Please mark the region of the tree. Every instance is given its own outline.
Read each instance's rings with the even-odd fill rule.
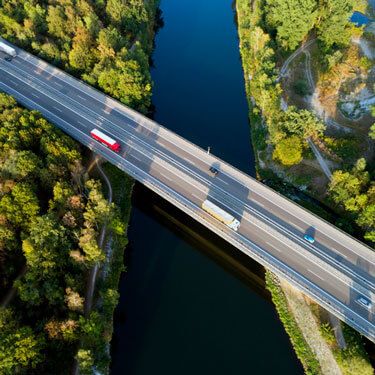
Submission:
[[[28,270],[25,276],[16,282],[19,291],[20,299],[34,305],[41,305],[46,299],[52,306],[61,303],[64,299],[64,268],[69,258],[70,243],[67,238],[65,228],[59,224],[52,215],[45,215],[36,219],[30,227],[29,236],[23,240],[22,249],[26,259]]]
[[[77,355],[76,354],[76,359],[79,365],[79,369],[81,374],[85,375],[89,375],[92,374],[92,366],[94,365],[94,361],[91,350],[79,349]]]
[[[277,143],[273,154],[273,158],[279,160],[283,165],[287,166],[291,166],[300,163],[302,159],[302,144],[300,140],[297,136],[293,136],[284,139]]]
[[[36,216],[39,211],[39,203],[35,193],[35,188],[31,184],[27,183],[20,182],[12,189],[11,193],[4,196],[2,198],[0,201],[0,213],[2,213],[6,216],[7,220],[16,226],[27,227],[32,221]]]
[[[1,169],[2,174],[5,174],[5,176],[18,180],[24,179],[29,176],[34,174],[38,171],[39,165],[39,158],[31,151],[24,150],[26,151],[13,151],[9,152],[7,157]]]
[[[69,54],[69,60],[70,64],[73,68],[78,69],[84,71],[90,70],[93,65],[95,61],[95,57],[92,53],[92,49],[94,44],[93,40],[87,29],[79,27],[73,39],[73,47]]]
[[[21,368],[25,369],[34,367],[42,361],[43,357],[41,352],[44,346],[44,342],[41,336],[35,335],[31,328],[27,326],[21,326],[15,318],[15,312],[10,309],[0,309],[0,373],[12,375],[10,374],[20,373]]]
[[[103,28],[105,29],[100,30],[98,38],[98,49],[102,57],[114,57],[117,51],[121,49],[123,45],[123,41],[121,35],[117,29],[113,27]]]
[[[302,40],[306,37],[308,33],[313,27],[318,14],[318,7],[317,0],[306,0],[302,1],[298,0],[265,0],[266,5],[265,7],[267,23],[277,31],[277,41],[285,50],[294,50]]]
[[[310,137],[317,138],[321,136],[326,128],[324,124],[311,112],[307,110],[298,110],[294,107],[290,106],[285,113],[282,122],[282,127],[285,133],[291,135],[295,135],[301,138],[305,139]]]
[[[375,123],[370,127],[369,136],[370,138],[374,140],[375,140]]]
[[[319,40],[322,42],[326,49],[330,49],[333,45],[340,46],[348,46],[350,39],[350,31],[351,25],[349,19],[353,11],[354,0],[320,0],[320,13],[319,20],[317,24],[318,36]]]

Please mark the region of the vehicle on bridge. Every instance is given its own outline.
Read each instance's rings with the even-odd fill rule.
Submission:
[[[12,57],[13,57],[17,56],[17,53],[15,49],[0,41],[0,51],[1,51]]]
[[[316,241],[315,240],[314,237],[311,236],[307,234],[305,234],[304,237],[305,240],[312,244]]]
[[[202,209],[209,213],[212,216],[223,223],[227,225],[227,226],[235,231],[237,231],[240,226],[240,222],[231,215],[210,201],[209,200],[205,200],[202,204]]]
[[[116,152],[119,152],[120,150],[120,145],[117,141],[110,137],[105,134],[99,130],[97,129],[93,129],[90,133],[93,138],[98,141],[110,148],[112,150]]]
[[[360,296],[357,300],[357,302],[363,306],[368,309],[371,309],[372,305],[372,303],[366,298],[362,296]]]

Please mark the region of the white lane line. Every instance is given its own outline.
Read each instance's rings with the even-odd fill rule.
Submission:
[[[172,181],[172,179],[168,176],[160,172],[160,175],[166,179],[170,181]]]
[[[19,84],[13,80],[9,80],[11,83],[12,81],[12,84],[16,85],[14,86],[19,86]]]
[[[281,248],[280,250],[277,246],[276,248],[275,245],[270,243],[271,242],[267,242],[265,243],[274,249],[280,252],[281,252]]]
[[[76,96],[80,98],[81,99],[86,101],[87,99],[84,97],[78,94]]]
[[[53,82],[52,85],[55,85],[60,87],[61,88],[65,87],[64,86],[58,82]]]
[[[324,279],[320,276],[314,272],[309,269],[306,270],[321,280],[324,281]]]
[[[79,120],[77,120],[77,124],[78,123],[83,126],[83,127],[88,128],[88,125]]]
[[[220,178],[215,178],[220,181],[226,185],[229,185],[229,183]]]
[[[197,195],[193,193],[191,195],[199,200],[202,200],[202,198]]]
[[[55,106],[52,106],[54,109],[62,113],[64,111],[59,108]]]
[[[135,159],[139,161],[140,162],[142,162],[142,160],[133,154],[131,153],[128,155]]]
[[[298,229],[303,232],[307,231],[306,230],[298,225],[294,223],[289,223],[291,224]]]
[[[35,93],[31,93],[31,95],[37,98],[38,98],[40,97],[36,94]]]
[[[183,157],[184,160],[193,165],[195,165],[195,163],[186,157]]]

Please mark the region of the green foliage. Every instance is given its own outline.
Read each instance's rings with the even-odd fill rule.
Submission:
[[[52,3],[44,2],[32,2],[25,0],[18,0],[16,7],[12,0],[3,0],[1,4],[0,19],[0,35],[17,43],[46,59],[71,71],[88,82],[101,88],[105,91],[123,102],[145,112],[151,100],[151,80],[147,55],[151,50],[150,26],[154,21],[156,1],[134,0],[106,0],[94,2],[83,0],[77,2],[61,0],[57,0]],[[143,52],[139,54],[131,53],[136,47]]]
[[[315,23],[318,13],[318,7],[317,0],[306,0],[302,1],[298,0],[265,0],[265,9],[267,24],[277,30],[277,41],[285,50],[292,50],[296,48],[312,28]]]
[[[291,136],[291,137],[283,139],[276,144],[275,149],[273,154],[273,158],[280,161],[283,165],[287,166],[291,166],[300,163],[302,159],[302,144],[300,140],[297,136]]]
[[[374,140],[375,140],[375,123],[370,127],[369,136],[370,138]]]
[[[0,214],[4,215],[11,224],[24,228],[28,227],[39,211],[39,203],[34,188],[31,184],[20,182],[13,187],[11,193],[3,196],[0,201]]]
[[[91,375],[92,373],[92,367],[94,364],[94,359],[90,350],[80,349],[79,348],[76,358],[78,362],[79,366],[79,370],[82,375]]]
[[[78,323],[83,307],[86,279],[84,273],[94,263],[105,258],[97,243],[100,229],[109,220],[108,228],[113,230],[113,242],[122,249],[126,243],[126,228],[113,204],[109,205],[101,190],[101,183],[92,179],[83,184],[84,170],[80,163],[81,156],[77,144],[46,122],[38,113],[17,107],[14,101],[2,94],[0,100],[4,108],[0,115],[0,284],[11,284],[12,280],[6,281],[6,270],[22,266],[22,260],[27,266],[27,272],[14,283],[18,290],[17,314],[27,327],[19,330],[20,344],[12,337],[6,339],[9,347],[19,359],[18,371],[28,372],[35,365],[38,373],[53,373],[54,364],[72,357],[78,341],[85,337],[85,341],[91,345],[92,353],[96,353],[99,343],[104,352],[103,340],[104,318],[97,313],[82,322],[82,328]],[[38,337],[48,336],[47,344],[44,348],[48,363],[40,356],[34,356],[34,340],[26,338],[26,333]],[[111,292],[103,294],[103,312],[108,320],[117,300],[114,290],[110,288]],[[11,373],[15,362],[6,350],[7,359],[0,356],[0,373]],[[30,356],[21,357],[16,345],[30,347]],[[118,276],[123,268],[121,260],[121,265],[115,265]]]
[[[294,92],[301,96],[303,96],[310,95],[311,93],[309,85],[307,81],[303,79],[298,79],[293,85]]]
[[[42,336],[35,335],[31,327],[25,326],[21,326],[15,318],[15,312],[10,309],[0,309],[0,370],[1,374],[8,375],[19,373],[19,369],[23,367],[29,367],[33,368],[43,360],[42,350],[44,346],[44,341]]]
[[[297,136],[301,139],[305,139],[310,137],[317,138],[322,136],[325,129],[325,125],[317,118],[315,114],[307,110],[298,110],[294,107],[290,106],[285,113],[283,117],[282,124],[282,129],[285,134]]]
[[[354,0],[320,0],[320,10],[319,21],[317,24],[318,37],[328,51],[334,45],[342,47],[349,44],[351,33],[351,25],[349,19],[353,11]]]
[[[345,171],[339,170],[334,172],[329,187],[330,196],[336,204],[343,206],[347,211],[354,214],[358,225],[365,230],[365,237],[367,240],[375,242],[375,238],[374,234],[375,230],[375,187],[374,183],[370,181],[369,173],[366,170],[366,163],[365,159],[359,159],[354,168],[350,171]]]
[[[348,326],[343,324],[343,329],[344,337],[348,348],[341,350],[335,350],[335,357],[344,375],[360,374],[363,375],[373,375],[373,368],[370,362],[367,354],[363,346],[362,340],[360,334]]]
[[[26,178],[26,177],[35,175],[38,171],[39,165],[39,158],[31,151],[23,151],[15,152],[17,151],[12,151],[7,154],[7,156],[1,168],[1,172],[4,178],[10,178],[16,180],[21,180]]]
[[[320,327],[320,331],[322,336],[327,342],[328,344],[333,345],[335,344],[336,340],[333,330],[330,324],[328,323],[322,323]]]

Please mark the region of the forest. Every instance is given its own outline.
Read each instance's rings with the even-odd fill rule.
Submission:
[[[6,308],[0,309],[0,374],[65,374],[71,370],[76,359],[81,374],[92,373],[93,366],[100,371],[107,372],[110,359],[107,348],[112,336],[112,315],[118,300],[117,284],[119,275],[123,267],[123,250],[126,244],[126,225],[119,209],[105,200],[100,182],[86,175],[87,152],[71,139],[43,119],[39,113],[22,108],[9,96],[0,93],[0,302],[15,286],[17,291],[9,306],[3,299]],[[148,112],[151,101],[151,79],[149,71],[149,55],[152,49],[156,1],[130,0],[87,1],[63,0],[51,1],[0,0],[0,35],[10,41],[96,87],[127,105],[144,113]],[[103,261],[104,255],[97,242],[98,232],[104,222],[108,222],[115,248],[110,275],[97,285],[96,298],[100,303],[96,304],[87,317],[84,313],[86,283],[89,272],[95,262]],[[127,186],[121,186],[124,210],[129,212],[130,180]],[[118,172],[110,170],[113,182],[120,180]]]
[[[104,1],[68,0],[46,1],[0,0],[0,35],[6,39],[31,52],[72,74],[101,89],[111,96],[134,108],[146,113],[151,103],[151,79],[149,71],[149,54],[153,45],[149,36],[153,31],[153,22],[156,10],[155,1],[133,0],[108,0]]]
[[[10,290],[14,281],[17,293],[11,304],[0,309],[0,373],[5,374],[23,373],[48,374],[65,373],[62,363],[71,364],[76,353],[83,374],[94,362],[93,354],[100,346],[104,346],[110,339],[105,333],[105,321],[117,303],[117,291],[104,288],[100,290],[102,302],[100,310],[93,309],[88,317],[83,315],[84,299],[88,271],[94,263],[103,260],[104,255],[97,242],[98,232],[104,222],[111,222],[111,231],[126,243],[125,226],[120,220],[118,211],[113,204],[109,204],[103,194],[100,181],[89,178],[83,165],[82,152],[78,144],[46,121],[39,113],[20,108],[14,99],[4,94],[0,94],[0,286],[1,294]],[[81,344],[77,354],[79,340]]]

